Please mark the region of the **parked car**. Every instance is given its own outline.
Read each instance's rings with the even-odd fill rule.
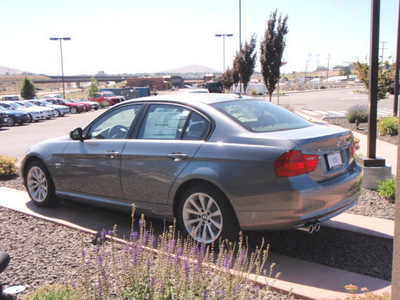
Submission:
[[[29,123],[31,119],[28,113],[24,111],[16,110],[9,110],[1,106],[0,107],[0,112],[2,112],[6,113],[8,117],[7,122],[7,126],[15,126],[13,125],[18,124],[22,125],[24,123]]]
[[[44,100],[26,100],[38,106],[53,108],[55,111],[55,116],[58,117],[62,117],[69,113],[69,109],[68,107],[64,105],[52,104]]]
[[[56,115],[55,111],[53,108],[45,107],[40,107],[26,100],[22,101],[18,101],[17,103],[22,105],[28,108],[34,109],[43,112],[45,120],[46,119],[50,119],[55,117]]]
[[[68,107],[70,112],[73,114],[83,112],[85,109],[84,105],[82,104],[73,103],[67,100],[58,98],[54,98],[52,99],[46,99],[47,102],[53,104],[63,105]]]
[[[117,96],[111,92],[98,92],[96,97],[94,98],[89,96],[88,99],[90,101],[96,102],[97,103],[101,106],[111,106],[121,102],[124,101],[124,97],[120,96]]]
[[[39,206],[53,206],[59,198],[130,211],[133,202],[138,211],[150,217],[165,218],[172,221],[175,217],[182,231],[200,242],[213,243],[221,237],[235,238],[240,230],[282,229],[303,226],[318,230],[321,223],[355,205],[361,192],[362,169],[355,159],[354,142],[352,132],[339,127],[314,124],[285,109],[266,101],[234,95],[214,94],[177,94],[169,96],[156,96],[127,101],[114,106],[95,119],[85,129],[77,128],[71,131],[69,136],[48,140],[31,147],[21,165],[22,178],[32,201]]]
[[[64,97],[60,94],[51,94],[47,95],[44,95],[42,98],[42,100],[52,99],[57,98],[57,99],[61,99]]]
[[[3,126],[7,125],[8,121],[8,116],[6,112],[4,111],[6,110],[0,109],[0,129]]]
[[[37,122],[45,119],[43,111],[35,110],[26,107],[20,104],[15,101],[2,101],[1,103],[0,101],[0,106],[1,106],[9,110],[14,110],[23,111],[29,114],[30,120],[29,122],[33,122],[33,121]]]
[[[100,107],[100,106],[97,102],[91,101],[87,100],[89,99],[81,98],[83,99],[78,99],[75,101],[85,104],[90,104],[94,110],[98,110]]]
[[[76,99],[68,99],[68,101],[73,103],[80,104],[84,105],[85,111],[89,111],[93,109],[94,107],[91,103],[87,102],[82,102]]]

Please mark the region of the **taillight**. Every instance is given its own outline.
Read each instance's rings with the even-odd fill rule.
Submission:
[[[300,150],[293,150],[286,153],[279,158],[275,163],[275,171],[277,176],[282,177],[289,177],[296,176],[308,173],[314,171],[318,163],[319,155],[306,155],[302,154]]]
[[[356,147],[354,143],[351,145],[351,152],[352,158],[355,158],[356,156]]]

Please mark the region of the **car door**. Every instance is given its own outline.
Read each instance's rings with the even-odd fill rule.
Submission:
[[[130,201],[140,205],[140,202],[163,204],[167,203],[168,195],[171,185],[179,174],[188,164],[204,141],[211,127],[210,121],[201,114],[183,106],[168,104],[152,104],[149,108],[143,121],[136,139],[128,140],[123,152],[121,166],[121,179],[124,198]],[[192,131],[188,130],[192,127]]]
[[[141,104],[135,104],[133,105],[124,105],[110,111],[99,118],[84,131],[86,138],[82,141],[71,141],[66,147],[63,153],[63,172],[65,179],[62,185],[62,190],[87,195],[94,195],[109,198],[122,198],[122,194],[120,178],[120,174],[121,154],[132,129],[132,126],[142,106]]]

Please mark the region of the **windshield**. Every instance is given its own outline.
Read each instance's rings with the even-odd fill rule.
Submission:
[[[234,101],[218,103],[211,105],[234,120],[248,130],[255,132],[269,132],[294,129],[309,127],[313,125],[306,120],[287,110],[269,102],[261,100],[236,100]]]
[[[18,103],[12,102],[14,103],[7,103],[15,109],[26,108],[26,107],[19,103]]]
[[[26,106],[27,107],[36,107],[36,105],[35,105],[30,102],[22,102],[24,103],[20,103]]]

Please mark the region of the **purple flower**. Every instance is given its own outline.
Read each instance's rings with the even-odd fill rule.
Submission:
[[[101,232],[101,240],[105,240],[106,236],[106,232],[104,228]]]
[[[143,240],[146,245],[149,238],[149,231],[145,231],[143,239]]]
[[[225,257],[224,266],[226,268],[231,268],[230,256],[229,252],[226,258]]]
[[[155,284],[156,284],[156,280],[155,277],[151,277],[150,282],[150,288],[154,288]]]
[[[181,248],[179,248],[176,254],[175,259],[175,263],[178,263],[176,264],[180,263],[181,259],[181,256],[183,252],[183,249]]]
[[[139,227],[142,227],[143,226],[143,222],[142,219],[139,219]]]
[[[138,237],[138,233],[137,232],[133,232],[132,235],[132,240],[135,241],[136,241]]]
[[[152,241],[152,246],[155,247],[156,245],[156,238],[157,237],[153,236]]]
[[[190,266],[187,259],[185,259],[184,264],[184,270],[186,275],[188,275],[190,271]]]

